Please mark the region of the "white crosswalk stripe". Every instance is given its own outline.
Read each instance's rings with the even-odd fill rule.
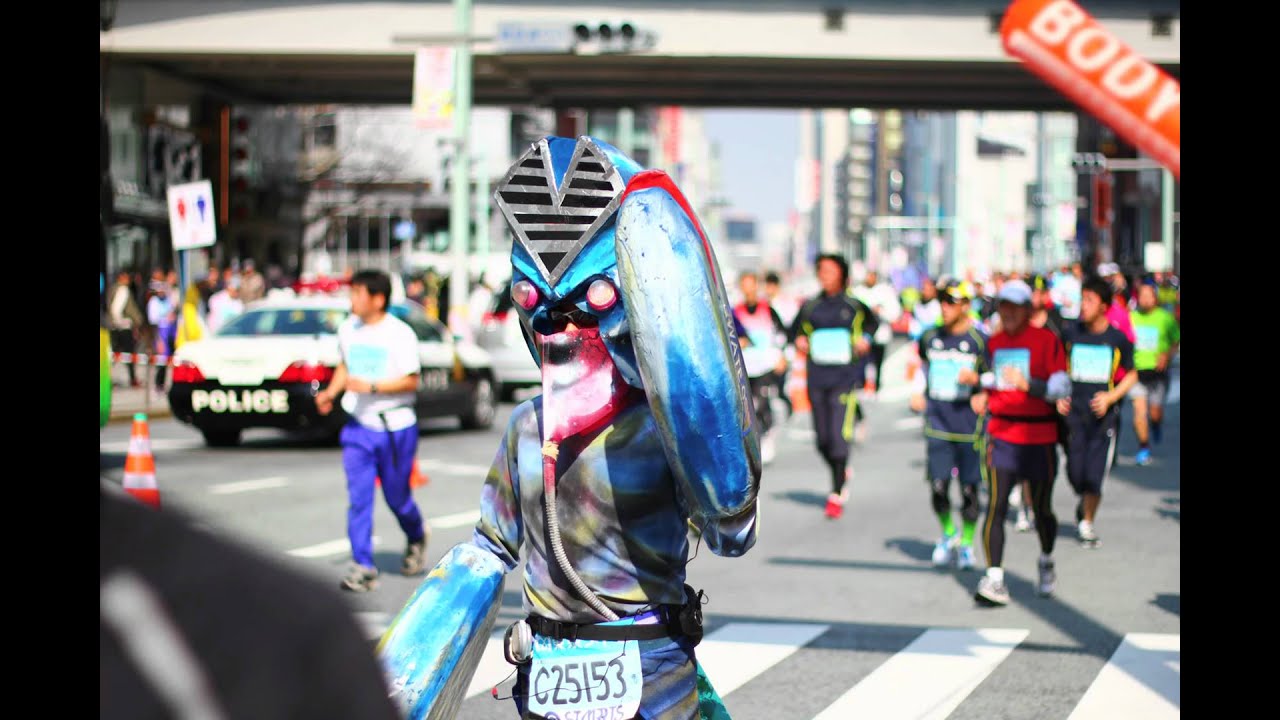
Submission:
[[[1093,720],[1115,717],[1128,717],[1158,719],[1180,717],[1180,635],[1128,634],[1106,664],[1068,720]]]
[[[851,679],[852,685],[829,694],[836,700],[805,720],[843,720],[850,718],[941,720],[950,716],[1002,663],[1011,662],[1019,645],[1027,640],[1030,631],[1019,628],[927,628],[898,651],[891,654],[868,673]],[[1092,720],[1117,717],[1138,717],[1162,720],[1180,717],[1180,634],[1127,634],[1074,708],[1068,720]],[[784,622],[769,623],[731,622],[707,634],[697,648],[697,658],[732,715],[735,711],[735,692],[785,665],[785,661],[824,636],[832,627],[824,624]],[[503,697],[510,692],[514,668],[505,661],[502,651],[503,630],[493,631],[465,697],[471,699],[489,695],[496,686]],[[380,637],[390,619],[383,613],[361,613],[360,620],[371,640]]]

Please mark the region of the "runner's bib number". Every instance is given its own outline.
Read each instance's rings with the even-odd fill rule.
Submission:
[[[1070,358],[1070,376],[1072,381],[1090,384],[1109,384],[1112,373],[1112,348],[1104,345],[1076,344],[1072,346]]]
[[[1004,371],[1006,367],[1015,367],[1028,382],[1031,378],[1030,371],[1030,350],[1026,348],[1004,348],[996,350],[993,356],[993,368],[995,375],[997,390],[1014,390],[1013,386],[1004,380]]]
[[[822,328],[814,331],[810,339],[810,356],[813,362],[820,365],[834,365],[851,363],[853,358],[852,354],[851,333],[847,328]]]
[[[967,396],[969,388],[958,383],[958,373],[970,364],[957,359],[938,359],[929,361],[928,382],[929,396],[933,399],[943,401],[953,401]]]
[[[636,715],[640,706],[643,685],[638,641],[564,640],[535,636],[529,678],[528,709],[542,718],[565,717],[566,711],[573,711],[583,717],[594,717],[628,719]]]
[[[1152,326],[1135,325],[1134,329],[1135,335],[1135,349],[1139,351],[1154,351],[1158,350],[1160,333],[1159,328]]]

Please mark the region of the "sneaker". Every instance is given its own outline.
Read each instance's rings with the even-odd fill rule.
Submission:
[[[1015,531],[1023,533],[1029,532],[1034,529],[1034,525],[1031,519],[1031,514],[1029,510],[1024,507],[1018,509],[1015,525]]]
[[[1140,448],[1135,457],[1135,463],[1139,466],[1148,466],[1151,462],[1151,452],[1149,448]]]
[[[763,434],[761,438],[761,458],[763,466],[771,464],[776,456],[776,452],[775,431],[771,429],[770,431]]]
[[[961,570],[972,570],[975,566],[975,553],[972,545],[963,545],[958,548],[956,559],[957,568]]]
[[[1099,547],[1100,541],[1090,522],[1086,520],[1083,520],[1078,523],[1077,530],[1077,538],[1082,547],[1093,548]]]
[[[401,571],[402,575],[409,576],[419,575],[425,571],[425,552],[427,544],[427,538],[424,536],[421,540],[408,544],[403,557]]]
[[[843,504],[835,493],[829,495],[827,501],[824,512],[827,518],[832,519],[837,519],[842,516],[843,508]]]
[[[1009,603],[1010,597],[1004,581],[997,581],[985,574],[980,580],[975,595],[975,600],[982,605],[993,607],[998,606],[1004,606]]]
[[[1048,559],[1042,558],[1038,561],[1039,579],[1037,587],[1037,592],[1042,596],[1048,597],[1053,594],[1056,586],[1056,574],[1054,561],[1050,558]]]
[[[952,536],[943,536],[936,544],[932,554],[932,562],[935,567],[942,567],[950,565],[952,561],[952,549],[956,543],[956,538],[953,534]]]
[[[367,592],[373,590],[377,584],[378,573],[377,569],[352,563],[348,573],[341,582],[341,588],[355,592]]]

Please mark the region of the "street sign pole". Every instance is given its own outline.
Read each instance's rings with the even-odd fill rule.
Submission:
[[[472,0],[454,0],[456,39],[454,127],[455,131],[450,210],[450,239],[452,246],[452,263],[450,279],[448,325],[455,336],[466,334],[465,324],[468,323],[466,301],[469,292],[468,265],[467,255],[470,238],[469,228],[471,221],[469,206],[471,183],[469,143],[472,87],[472,53],[470,40],[472,20]]]

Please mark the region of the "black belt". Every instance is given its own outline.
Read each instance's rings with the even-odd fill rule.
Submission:
[[[611,625],[589,624],[582,624],[560,621],[531,614],[527,619],[531,631],[536,635],[561,640],[650,640],[677,636],[681,634],[679,619],[680,606],[660,605],[655,611],[647,611],[641,615],[654,612],[658,614],[659,622],[654,624]]]
[[[995,414],[994,412],[991,417],[1007,421],[1033,423],[1045,423],[1058,421],[1058,415],[1028,416]]]

